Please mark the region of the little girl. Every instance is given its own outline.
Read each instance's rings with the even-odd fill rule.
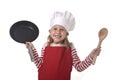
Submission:
[[[73,30],[74,29],[75,21],[74,17],[71,13],[66,11],[67,12],[55,12],[52,17],[51,20],[51,25],[50,23],[51,28],[49,30],[50,35],[48,36],[48,40],[44,45],[42,49],[41,57],[38,56],[38,52],[36,50],[34,46],[31,42],[26,42],[26,47],[27,47],[29,51],[30,49],[28,48],[29,46],[32,50],[32,54],[31,58],[36,65],[38,70],[38,80],[70,80],[71,73],[72,69],[72,66],[74,66],[76,70],[80,72],[86,69],[91,65],[93,61],[94,55],[99,55],[100,51],[100,49],[93,49],[91,53],[86,57],[84,61],[81,61],[78,56],[77,53],[77,52],[73,44],[74,43],[69,42],[68,38],[66,37],[70,34],[68,32]]]

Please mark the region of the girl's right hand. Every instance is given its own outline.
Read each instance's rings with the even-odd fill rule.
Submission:
[[[26,42],[25,44],[27,48],[29,47],[34,48],[34,45],[30,42]]]
[[[33,44],[31,42],[27,42],[25,43],[27,50],[28,48],[28,52],[30,56],[31,61],[33,62],[34,60],[33,54],[34,54],[32,50],[32,48],[34,48]]]

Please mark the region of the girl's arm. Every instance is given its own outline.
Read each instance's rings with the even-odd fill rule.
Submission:
[[[93,60],[93,56],[94,54],[99,54],[100,52],[101,51],[97,51],[97,53],[95,53],[95,51],[96,49],[93,50],[85,59],[86,60],[81,61],[77,54],[77,52],[74,46],[73,47],[73,43],[71,47],[72,49],[72,54],[71,52],[73,61],[73,66],[74,66],[76,70],[80,72],[86,69],[92,64]]]
[[[42,63],[43,63],[43,57],[45,46],[42,48],[41,52],[41,56],[40,58],[36,49],[32,43],[30,42],[26,42],[26,46],[27,48],[30,47],[32,51],[32,57],[31,57],[33,61],[38,69],[40,68]]]
[[[41,56],[39,57],[37,50],[34,48],[32,48],[33,56],[33,61],[38,69],[40,68],[42,63],[43,63],[43,56],[44,50],[42,48],[41,52]]]
[[[73,65],[77,71],[81,72],[82,71],[86,69],[92,64],[92,60],[90,56],[86,57],[85,60],[81,61],[77,54],[76,49],[73,49],[72,52]]]

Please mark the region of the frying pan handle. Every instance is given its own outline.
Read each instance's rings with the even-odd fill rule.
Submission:
[[[33,54],[31,46],[28,46],[28,52],[30,56],[31,61],[33,62],[34,61]]]

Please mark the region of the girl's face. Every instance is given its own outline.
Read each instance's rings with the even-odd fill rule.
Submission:
[[[51,38],[52,37],[54,43],[60,43],[66,38],[68,33],[67,32],[65,28],[63,26],[59,25],[55,25],[49,30],[50,34]]]

